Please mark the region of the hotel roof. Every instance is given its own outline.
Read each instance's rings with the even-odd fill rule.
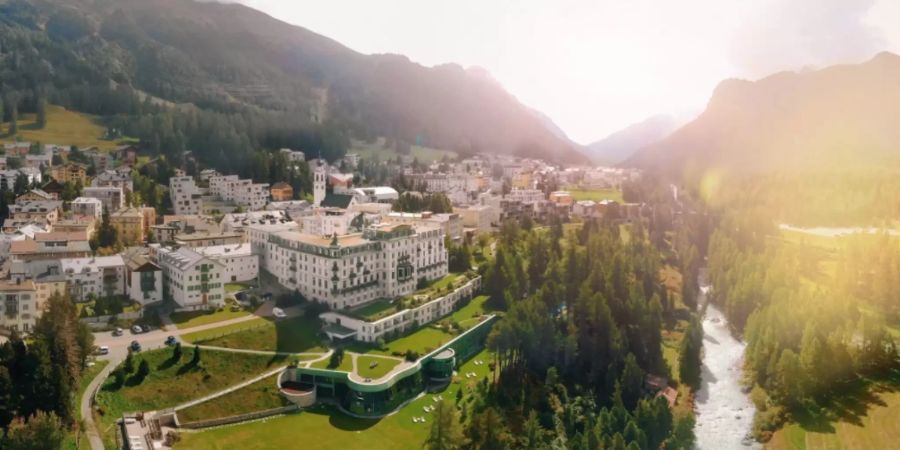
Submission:
[[[252,248],[250,243],[243,243],[241,244],[230,244],[195,248],[194,250],[203,255],[214,258],[216,257],[239,256],[252,256]]]

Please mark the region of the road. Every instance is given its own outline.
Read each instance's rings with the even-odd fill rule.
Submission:
[[[143,351],[164,347],[166,339],[170,336],[178,337],[186,334],[225,326],[250,321],[260,317],[271,317],[273,302],[266,302],[253,314],[237,318],[184,329],[176,329],[174,325],[168,326],[166,331],[156,329],[146,333],[134,334],[128,330],[121,336],[113,336],[111,332],[94,333],[96,346],[108,346],[110,350],[107,355],[98,356],[97,359],[110,361],[106,368],[91,381],[80,401],[80,410],[85,422],[86,434],[93,450],[104,450],[103,442],[96,428],[91,409],[93,394],[110,374],[127,356],[128,348],[132,341],[139,341]],[[298,307],[284,308],[287,317],[292,317],[302,314],[302,308]]]

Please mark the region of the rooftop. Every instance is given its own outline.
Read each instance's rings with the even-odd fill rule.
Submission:
[[[180,270],[184,270],[188,269],[206,258],[201,254],[187,247],[182,247],[174,251],[165,247],[161,247],[159,250],[160,261],[165,262],[174,266]]]
[[[320,205],[322,207],[334,207],[346,209],[349,206],[353,199],[353,195],[339,194],[328,194],[322,201]]]
[[[252,256],[252,249],[251,244],[247,243],[238,244],[222,245],[195,248],[196,251],[201,254],[210,257],[233,256]]]
[[[81,258],[64,258],[60,260],[62,270],[67,273],[73,273],[94,272],[102,269],[112,267],[120,267],[125,265],[124,261],[121,255],[114,255],[112,256],[91,257]]]
[[[6,292],[31,291],[36,291],[35,285],[32,281],[28,280],[20,282],[14,282],[3,280],[0,283],[0,291]]]

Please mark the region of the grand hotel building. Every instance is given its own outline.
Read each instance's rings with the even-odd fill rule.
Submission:
[[[448,255],[444,243],[444,233],[440,228],[402,224],[381,224],[367,228],[364,232],[337,236],[319,236],[298,232],[295,228],[263,225],[249,227],[248,233],[254,252],[259,253],[262,266],[276,277],[279,283],[290,289],[298,291],[310,300],[326,303],[333,309],[349,308],[381,298],[393,298],[413,293],[420,278],[431,280],[445,276],[448,272]]]

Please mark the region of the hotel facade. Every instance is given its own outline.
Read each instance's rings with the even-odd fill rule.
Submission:
[[[254,251],[259,253],[262,265],[286,288],[298,291],[310,300],[328,304],[333,309],[349,308],[380,298],[394,298],[415,292],[417,280],[424,278],[431,280],[445,276],[448,272],[448,258],[443,231],[436,227],[416,227],[406,224],[383,224],[371,227],[360,233],[329,237],[308,234],[280,227],[251,227],[249,235]]]

